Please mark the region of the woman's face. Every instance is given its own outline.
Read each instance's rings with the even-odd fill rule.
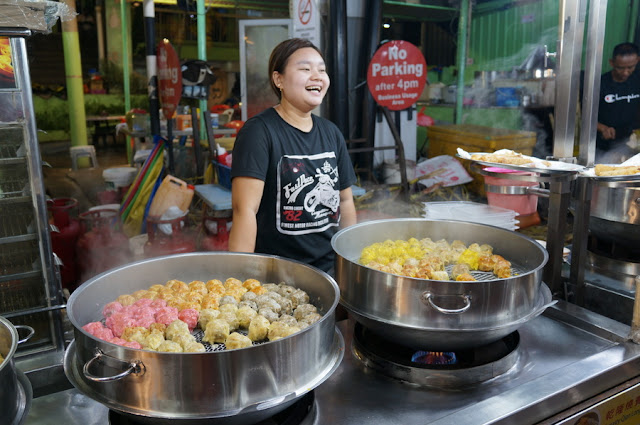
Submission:
[[[314,48],[303,48],[298,50],[289,57],[288,61],[283,73],[274,72],[273,76],[276,86],[282,89],[282,101],[286,101],[302,111],[310,111],[320,105],[327,91],[330,84],[330,79],[326,72],[326,67],[322,57]]]

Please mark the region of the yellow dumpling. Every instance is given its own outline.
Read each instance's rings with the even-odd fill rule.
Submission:
[[[146,338],[144,343],[142,344],[144,348],[150,349],[153,350],[158,350],[159,346],[165,341],[164,334],[163,334],[159,332],[151,332]]]
[[[260,341],[266,339],[268,332],[270,323],[268,319],[263,316],[258,314],[250,321],[249,328],[248,337],[253,341]]]
[[[252,319],[257,316],[257,312],[249,306],[243,306],[238,309],[236,314],[239,324],[240,328],[248,329]]]
[[[178,353],[183,352],[183,350],[181,346],[177,343],[172,341],[169,341],[165,340],[158,346],[157,351],[162,352],[174,352]]]
[[[206,352],[206,349],[204,345],[200,343],[194,341],[188,345],[184,348],[184,352],[191,353],[201,353]]]
[[[203,341],[211,343],[224,343],[226,339],[230,333],[230,329],[229,325],[225,320],[219,319],[215,319],[210,321],[209,321],[206,327],[204,336]]]
[[[176,335],[185,333],[190,334],[188,324],[178,319],[170,323],[167,327],[165,331],[165,338],[169,340],[173,340]]]
[[[225,345],[228,350],[238,349],[242,348],[246,348],[252,346],[252,341],[248,337],[237,332],[234,332],[229,335],[225,341]]]
[[[205,330],[208,322],[219,317],[220,311],[218,310],[207,308],[208,309],[203,309],[201,310],[198,318],[198,322],[201,329]]]

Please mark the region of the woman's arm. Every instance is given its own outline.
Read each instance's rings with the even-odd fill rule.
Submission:
[[[340,209],[341,215],[340,224],[340,228],[344,228],[353,225],[357,223],[357,219],[355,206],[351,187],[340,191]]]
[[[254,252],[257,232],[257,226],[256,215],[258,211],[264,188],[264,181],[255,178],[245,177],[236,177],[233,179],[232,192],[232,207],[233,211],[232,224],[229,239],[229,251],[238,252]]]

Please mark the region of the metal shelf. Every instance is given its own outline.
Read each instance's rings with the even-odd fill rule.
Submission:
[[[2,112],[0,119],[0,314],[6,316],[11,315],[13,324],[26,324],[36,329],[36,337],[19,347],[22,354],[29,355],[36,351],[64,350],[64,335],[60,311],[51,307],[63,303],[62,289],[51,246],[41,160],[33,109],[32,89],[29,77],[26,43],[23,37],[30,35],[30,30],[12,30],[0,28],[0,33],[9,37],[9,51],[14,69],[15,87],[0,90],[0,103],[7,106]]]

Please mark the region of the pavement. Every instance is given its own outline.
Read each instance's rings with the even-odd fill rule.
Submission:
[[[71,145],[70,141],[43,143],[39,145],[42,159],[44,163],[43,168],[44,183],[46,194],[51,198],[73,198],[77,200],[79,213],[85,212],[90,208],[99,204],[98,193],[107,189],[106,183],[102,176],[103,169],[119,166],[128,166],[125,147],[121,145],[97,148],[96,153],[98,166],[94,168],[81,168],[72,171],[70,149]]]

